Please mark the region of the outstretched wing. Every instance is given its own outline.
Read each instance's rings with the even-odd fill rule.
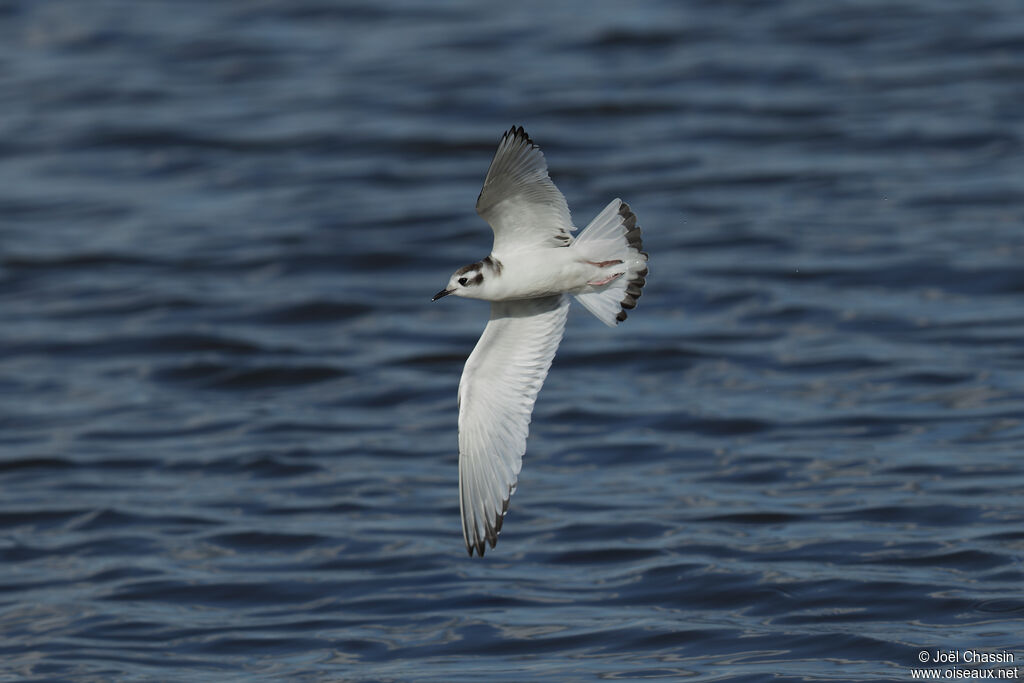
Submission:
[[[490,224],[494,233],[493,253],[497,255],[526,248],[567,246],[572,240],[571,232],[575,230],[565,198],[550,179],[543,154],[521,127],[512,127],[502,138],[490,166],[476,205],[477,213]]]
[[[511,495],[515,491],[525,449],[532,409],[562,337],[569,304],[568,296],[557,295],[543,298],[492,303],[490,320],[466,363],[459,387],[459,490],[464,537],[470,556],[476,551],[483,557],[486,541],[494,548]]]

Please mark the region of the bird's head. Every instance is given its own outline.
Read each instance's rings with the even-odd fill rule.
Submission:
[[[451,277],[446,287],[436,294],[431,300],[435,301],[450,294],[471,298],[480,298],[485,275],[483,265],[480,261],[458,269]]]

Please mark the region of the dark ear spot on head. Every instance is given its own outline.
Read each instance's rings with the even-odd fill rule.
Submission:
[[[472,280],[472,284],[477,285],[479,285],[483,280],[483,275],[482,273],[478,273]]]
[[[488,266],[496,275],[500,275],[502,269],[502,265],[500,261],[492,256],[493,255],[489,255],[481,261],[481,264]]]

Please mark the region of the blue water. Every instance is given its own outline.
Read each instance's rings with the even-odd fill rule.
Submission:
[[[717,681],[909,680],[921,649],[1008,651],[1024,662],[1024,20],[1017,0],[933,1],[388,3],[0,0],[0,680],[578,681],[651,679]],[[652,271],[638,309],[612,331],[577,306],[537,407],[521,478],[498,546],[482,560],[465,555],[457,499],[456,389],[462,365],[487,319],[486,303],[432,297],[455,268],[487,255],[491,236],[472,208],[500,133],[519,123],[538,141],[581,226],[617,195],[630,203],[642,224]]]

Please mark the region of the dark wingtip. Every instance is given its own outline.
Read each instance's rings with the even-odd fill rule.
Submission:
[[[484,540],[479,538],[467,543],[467,550],[470,557],[473,557],[475,551],[479,557],[483,557],[485,552],[486,544]]]
[[[525,143],[534,147],[538,147],[537,146],[521,125],[517,126],[514,125],[504,134],[503,139],[510,138],[524,141]]]
[[[484,537],[475,539],[472,543],[467,543],[467,549],[471,558],[475,549],[480,558],[484,557],[485,551],[488,543],[492,549],[496,547],[496,544],[502,528],[505,515],[509,507],[510,500],[512,493],[512,487],[510,487],[510,492],[504,499],[501,512],[496,514],[493,523],[485,519]]]

